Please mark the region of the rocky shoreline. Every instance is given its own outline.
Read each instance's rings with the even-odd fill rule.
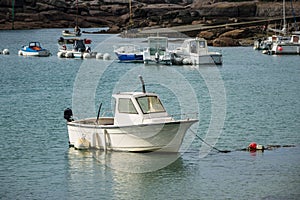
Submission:
[[[213,26],[259,20],[260,19],[268,19],[282,16],[282,2],[274,1],[236,1],[204,0],[200,1],[194,0],[140,0],[136,1],[132,0],[87,0],[83,1],[67,0],[26,0],[16,1],[13,6],[11,0],[2,0],[0,3],[0,30],[17,29],[58,28],[75,28],[76,20],[81,28],[99,27],[110,27],[106,33],[118,33],[130,29],[140,29],[144,27],[170,27],[186,25],[194,25]],[[188,35],[192,37],[203,37],[208,40],[209,45],[218,46],[236,46],[253,44],[254,39],[266,35],[265,28],[270,23],[264,24],[252,24],[248,26],[225,26],[218,28],[215,27],[207,30],[195,31]],[[300,13],[300,2],[293,1],[293,7],[286,3],[286,15],[290,17],[293,13]],[[281,25],[280,19],[273,24]],[[291,23],[294,21],[292,17],[288,22]]]

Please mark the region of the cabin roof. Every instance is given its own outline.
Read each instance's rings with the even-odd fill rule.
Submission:
[[[128,98],[132,97],[137,98],[135,97],[150,96],[156,96],[158,95],[154,93],[150,93],[136,92],[122,92],[120,93],[119,93],[112,95],[113,97],[118,98]]]

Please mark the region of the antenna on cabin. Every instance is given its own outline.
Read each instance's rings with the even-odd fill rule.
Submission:
[[[102,105],[102,103],[100,103],[97,115],[96,121],[97,125],[99,122],[99,118]]]
[[[140,81],[141,79],[143,93],[146,93],[144,81],[142,76],[140,74],[139,76]]]

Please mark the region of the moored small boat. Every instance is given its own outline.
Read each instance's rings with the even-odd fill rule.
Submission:
[[[76,120],[71,119],[73,114],[71,109],[66,109],[64,113],[64,117],[67,121],[67,125],[69,138],[69,144],[72,148],[81,138],[85,138],[92,148],[116,151],[141,152],[157,151],[168,152],[178,152],[180,148],[187,130],[199,120],[191,118],[176,120],[167,113],[158,96],[154,93],[147,93],[144,88],[146,87],[143,85],[143,92],[125,92],[112,95],[115,101],[114,117],[99,117],[101,105],[100,106],[97,118],[91,118]]]
[[[172,64],[191,64],[195,65],[208,64],[222,65],[223,60],[222,59],[222,54],[219,52],[209,52],[206,39],[201,38],[193,38],[189,39],[186,39],[181,46],[177,48],[172,52],[173,54]],[[181,57],[181,61],[180,63],[180,59]]]
[[[18,54],[22,56],[34,56],[43,57],[50,56],[50,51],[46,49],[42,48],[42,47],[39,42],[30,42],[28,46],[24,46],[19,50]]]
[[[298,35],[292,35],[289,40],[280,40],[273,42],[271,47],[266,53],[270,55],[287,55],[300,54],[300,39],[299,41],[300,36]]]
[[[258,39],[254,41],[254,44],[253,49],[256,50],[266,50],[270,49],[271,46],[273,42],[272,39],[272,37],[268,37],[267,39]]]
[[[143,52],[140,48],[139,46],[131,44],[124,44],[122,45],[114,46],[114,52],[120,61],[125,62],[143,62]]]
[[[166,64],[171,64],[171,56],[170,52],[168,48],[168,38],[166,37],[148,37],[148,47],[143,50],[143,59],[145,64],[147,64],[151,62],[155,63]]]
[[[91,44],[91,40],[89,39],[81,39],[75,38],[69,39],[65,39],[61,37],[61,38],[58,39],[58,44],[60,45],[59,50],[58,54],[57,52],[58,57],[73,58],[87,58],[96,57],[96,53],[92,52],[90,47],[85,45],[90,44]]]

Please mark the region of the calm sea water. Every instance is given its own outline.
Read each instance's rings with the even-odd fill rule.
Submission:
[[[45,30],[0,31],[1,44],[0,49],[9,48],[10,56],[0,55],[1,92],[0,97],[0,149],[0,199],[183,199],[300,199],[300,138],[299,134],[300,126],[300,95],[299,91],[300,77],[300,56],[267,56],[253,50],[249,47],[225,48],[210,50],[222,50],[224,62],[222,67],[208,66],[167,66],[136,64],[124,64],[114,61],[62,59],[57,58],[57,40],[60,36],[61,29],[47,29]],[[103,113],[111,109],[111,93],[120,91],[141,89],[138,78],[139,73],[143,75],[147,90],[158,93],[170,114],[176,114],[186,112],[197,112],[200,120],[187,134],[181,156],[170,154],[141,154],[92,151],[77,151],[68,147],[67,129],[63,117],[63,110],[68,107],[72,107],[75,117],[95,117],[99,103],[103,102]],[[113,59],[113,45],[138,40],[123,40],[114,35],[83,35],[93,41],[92,49],[98,52],[110,53]],[[40,41],[42,45],[53,53],[51,57],[43,58],[21,57],[17,55],[18,49],[30,41]],[[294,145],[294,147],[284,147],[253,153],[237,150],[246,147],[251,141],[264,145]],[[194,133],[219,149],[232,151],[226,154],[210,149],[197,138]],[[146,45],[142,38],[138,44]]]

